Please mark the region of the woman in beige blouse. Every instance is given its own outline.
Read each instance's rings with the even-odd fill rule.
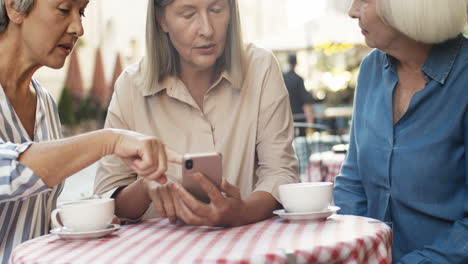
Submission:
[[[219,151],[223,157],[223,181],[219,190],[202,175],[195,178],[207,192],[212,202],[207,204],[197,200],[177,183],[159,185],[139,177],[117,158],[109,157],[101,161],[96,180],[95,191],[99,194],[111,195],[116,198],[116,213],[120,218],[133,219],[156,217],[155,208],[160,217],[166,217],[174,224],[178,219],[190,225],[236,226],[259,221],[272,216],[272,211],[279,207],[278,185],[297,182],[297,161],[292,147],[293,125],[288,96],[277,61],[271,53],[251,45],[244,45],[241,38],[237,0],[149,0],[147,19],[147,56],[139,63],[128,67],[118,79],[108,112],[106,127],[129,129],[157,137],[169,147],[179,153]],[[169,164],[167,174],[174,177],[180,177],[181,166]]]

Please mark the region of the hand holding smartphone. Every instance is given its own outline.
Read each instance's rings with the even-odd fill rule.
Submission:
[[[210,200],[208,196],[199,184],[193,179],[192,175],[197,172],[204,174],[211,182],[219,188],[221,184],[222,178],[222,157],[220,153],[214,152],[208,153],[188,153],[183,156],[182,171],[182,186],[195,196],[198,200],[205,202],[209,202]]]

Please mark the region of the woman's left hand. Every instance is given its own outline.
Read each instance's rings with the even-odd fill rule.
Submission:
[[[235,226],[242,225],[243,212],[245,207],[245,202],[241,199],[240,190],[235,186],[229,183],[223,178],[221,185],[221,190],[219,189],[201,173],[196,173],[192,176],[200,185],[207,194],[211,200],[209,204],[204,203],[198,200],[179,184],[174,184],[174,192],[181,199],[174,199],[176,200],[175,204],[178,218],[187,224],[192,225],[221,226]]]

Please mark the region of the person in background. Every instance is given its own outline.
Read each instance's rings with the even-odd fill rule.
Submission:
[[[366,0],[354,0],[349,15],[358,20],[367,45],[375,49],[362,62],[355,97],[349,151],[335,184],[334,201],[341,209],[340,213],[365,216],[391,223],[393,230],[393,261],[397,263],[468,263],[468,58],[468,40],[461,34],[467,22],[467,4],[465,0]]]
[[[0,0],[0,196],[0,263],[7,263],[13,248],[22,242],[48,233],[50,228],[50,213],[56,206],[56,202],[63,186],[62,182],[69,176],[106,155],[115,154],[141,176],[163,182],[167,159],[181,162],[180,158],[169,152],[166,158],[165,149],[156,138],[116,129],[107,129],[61,140],[61,127],[56,105],[51,95],[32,76],[42,65],[57,69],[63,67],[66,58],[71,52],[79,37],[84,34],[81,20],[84,15],[88,0],[63,1],[53,0]]]
[[[294,119],[295,122],[299,122],[303,123],[312,124],[314,123],[314,117],[312,109],[313,99],[310,93],[305,89],[304,82],[303,78],[296,73],[295,70],[297,63],[297,55],[293,53],[288,55],[288,62],[290,66],[290,70],[283,75],[286,86],[288,90],[290,103]],[[306,136],[306,127],[299,127],[297,131],[295,136]]]
[[[147,25],[147,54],[143,61],[127,68],[118,79],[108,111],[105,127],[131,129],[139,132],[153,135],[179,153],[200,152],[218,152],[222,154],[223,181],[219,190],[202,174],[195,174],[194,178],[204,189],[210,198],[210,203],[203,203],[194,197],[178,183],[162,185],[148,184],[146,180],[133,173],[126,165],[116,158],[109,157],[102,160],[98,169],[95,185],[95,193],[116,198],[116,213],[118,217],[135,220],[160,216],[175,223],[178,219],[190,225],[237,226],[262,220],[272,216],[272,211],[279,207],[278,185],[297,182],[297,161],[292,147],[293,123],[288,96],[277,61],[270,52],[242,42],[237,0],[157,0],[148,2]],[[167,174],[180,178],[181,166],[169,166]]]

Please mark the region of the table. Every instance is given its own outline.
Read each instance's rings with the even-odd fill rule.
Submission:
[[[386,224],[370,218],[342,215],[333,215],[325,221],[301,221],[289,222],[276,217],[250,225],[231,228],[219,228],[172,225],[166,220],[156,219],[125,226],[111,236],[99,239],[78,241],[64,241],[53,235],[47,235],[25,242],[14,249],[10,260],[12,264],[27,263],[134,263],[307,263],[391,263],[391,251],[392,231]]]
[[[332,151],[327,151],[325,152],[315,153],[311,155],[309,159],[309,163],[307,168],[305,174],[301,180],[304,182],[318,182],[322,181],[331,182],[335,182],[335,178],[340,172],[341,167],[346,155],[345,153],[335,153]]]
[[[349,135],[342,136],[334,135],[329,135],[316,132],[312,135],[307,137],[295,137],[293,141],[293,146],[299,161],[299,173],[302,179],[306,178],[306,170],[310,163],[309,159],[313,153],[325,152],[332,149],[334,145],[341,144],[349,142]]]

